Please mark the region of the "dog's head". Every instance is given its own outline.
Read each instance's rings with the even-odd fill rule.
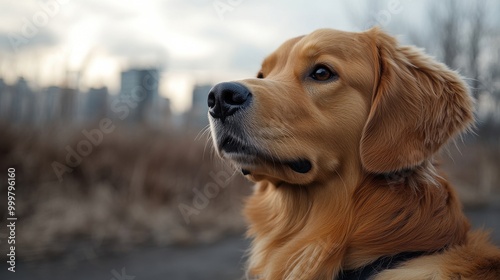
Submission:
[[[362,33],[354,33],[323,29],[286,42],[265,59],[256,78],[217,84],[208,95],[209,116],[213,141],[219,155],[230,160],[254,181],[269,180],[274,183],[307,184],[334,176],[342,169],[353,168],[372,173],[387,173],[418,166],[433,155],[448,140],[468,127],[473,120],[473,103],[466,86],[459,75],[412,47],[398,45],[395,39],[376,28]]]

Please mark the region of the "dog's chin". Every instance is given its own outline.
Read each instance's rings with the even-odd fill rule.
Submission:
[[[287,183],[290,184],[309,184],[314,178],[315,169],[312,161],[304,157],[295,157],[291,159],[277,155],[271,155],[258,148],[229,137],[228,137],[219,142],[219,153],[221,157],[230,161],[245,176],[249,179],[256,182],[266,180],[279,184]]]

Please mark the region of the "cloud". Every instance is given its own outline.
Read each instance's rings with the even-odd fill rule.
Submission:
[[[255,75],[259,71],[261,64],[262,60],[269,54],[261,48],[256,46],[248,45],[240,45],[235,48],[231,56],[229,67],[234,69],[238,69],[250,72],[255,72]]]
[[[16,53],[24,51],[30,49],[34,49],[42,47],[48,47],[57,45],[59,41],[55,34],[47,30],[41,30],[37,32],[31,37],[25,36],[24,37],[23,33],[16,33],[12,32],[6,33],[0,33],[0,51],[10,53]]]
[[[123,30],[114,30],[113,33],[102,32],[99,37],[98,43],[103,47],[111,54],[116,57],[119,57],[131,66],[143,64],[142,65],[156,66],[161,68],[166,66],[168,58],[168,54],[166,49],[163,44],[152,38],[145,37],[140,34]]]

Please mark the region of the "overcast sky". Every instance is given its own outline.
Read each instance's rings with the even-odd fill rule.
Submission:
[[[119,72],[130,67],[152,66],[163,68],[161,94],[171,98],[175,111],[181,111],[189,104],[191,87],[196,83],[213,83],[226,80],[243,78],[255,75],[263,58],[288,38],[308,33],[318,28],[328,27],[359,32],[376,21],[386,29],[398,31],[399,23],[403,21],[416,25],[425,25],[425,1],[396,0],[378,1],[361,0],[345,1],[227,0],[84,0],[46,0],[34,1],[0,0],[0,74],[10,83],[20,75],[29,79],[33,87],[42,87],[52,84],[61,85],[67,71],[81,71],[81,88],[108,86],[113,93],[119,90]]]

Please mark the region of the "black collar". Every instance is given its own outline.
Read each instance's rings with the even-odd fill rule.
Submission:
[[[357,268],[352,270],[342,271],[337,278],[337,280],[367,280],[371,277],[384,270],[393,268],[397,266],[398,264],[423,255],[427,252],[403,252],[392,256],[385,256],[381,257],[372,263],[367,265],[363,267]]]

